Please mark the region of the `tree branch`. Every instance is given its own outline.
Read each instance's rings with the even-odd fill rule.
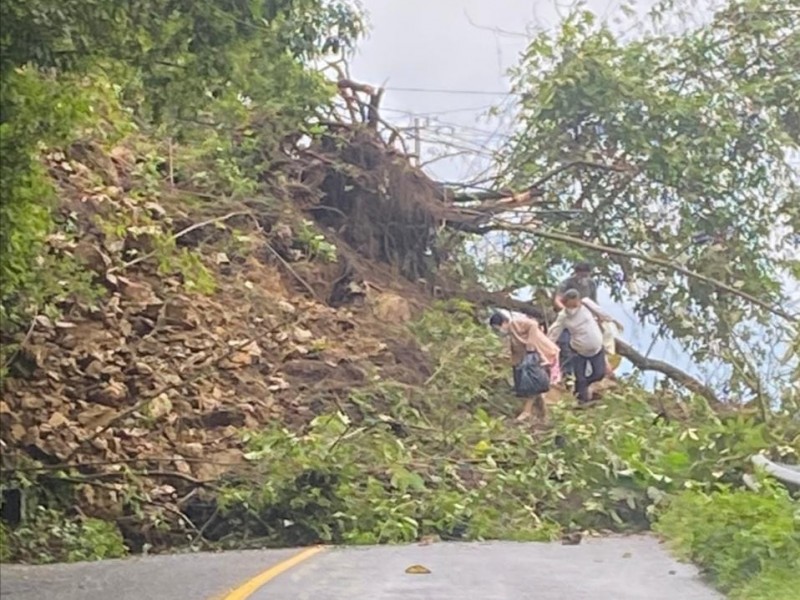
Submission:
[[[722,404],[713,389],[682,370],[668,363],[658,360],[651,359],[643,355],[626,342],[618,338],[615,341],[617,353],[631,362],[634,366],[643,371],[653,371],[661,373],[690,391],[706,399],[713,408]],[[534,318],[543,323],[552,322],[555,316],[552,310],[546,306],[538,307],[528,302],[523,302],[509,298],[503,294],[488,292],[484,290],[471,290],[465,291],[453,291],[453,295],[466,299],[475,304],[484,307],[497,307],[522,313]]]
[[[618,338],[615,341],[617,353],[631,362],[634,366],[643,371],[653,371],[661,373],[683,386],[690,391],[708,400],[712,407],[719,406],[722,402],[711,388],[680,369],[663,361],[651,359],[641,354],[629,344]]]
[[[587,241],[576,237],[561,233],[546,231],[529,226],[494,222],[496,223],[480,228],[482,234],[491,231],[503,231],[524,233],[551,240],[558,241],[612,255],[619,256],[654,264],[711,285],[721,290],[739,297],[746,301],[790,322],[798,322],[798,316],[776,307],[772,304],[713,278],[701,274],[681,266],[668,259],[664,259],[628,251]]]

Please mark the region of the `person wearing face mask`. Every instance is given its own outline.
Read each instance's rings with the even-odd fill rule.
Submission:
[[[590,401],[589,385],[603,379],[606,374],[606,357],[603,342],[603,333],[596,316],[582,301],[581,291],[570,289],[563,294],[562,299],[564,308],[558,315],[548,333],[549,340],[556,342],[565,330],[570,334],[569,346],[573,354],[572,365],[575,376],[575,393],[581,406]]]
[[[526,398],[523,410],[517,419],[522,421],[534,416],[543,421],[546,415],[542,393],[546,392],[550,383],[556,383],[558,378],[558,347],[542,330],[537,320],[527,317],[509,317],[496,311],[490,318],[489,324],[496,333],[509,340],[515,391],[519,397]],[[533,369],[540,372],[544,371],[541,392],[532,394],[522,388],[522,371],[529,362],[534,364]]]
[[[597,299],[597,284],[592,276],[592,266],[586,262],[580,262],[574,265],[572,274],[561,283],[555,295],[553,302],[556,312],[564,309],[563,295],[569,290],[577,290],[582,298],[587,298],[596,303]],[[570,330],[564,329],[557,341],[560,349],[560,364],[562,375],[566,377],[574,373],[574,366],[573,353],[570,346]]]

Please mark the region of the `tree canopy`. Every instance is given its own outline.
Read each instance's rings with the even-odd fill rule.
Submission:
[[[797,165],[800,127],[800,2],[731,0],[704,24],[668,34],[665,24],[677,9],[674,3],[659,4],[639,33],[620,36],[588,10],[577,10],[564,20],[558,31],[541,33],[532,40],[513,75],[515,91],[521,95],[519,129],[500,159],[505,186],[520,190],[535,185],[562,215],[558,220],[544,217],[541,233],[558,234],[547,238],[519,231],[510,238],[501,276],[504,285],[548,284],[554,267],[564,266],[579,256],[593,256],[601,275],[616,297],[635,300],[636,313],[684,342],[698,359],[742,357],[741,343],[750,324],[775,322],[769,312],[725,290],[725,286],[786,311],[783,283],[800,274],[797,242],[800,229],[800,198]],[[559,234],[625,252],[596,252],[559,238]],[[664,268],[665,263],[721,283],[722,287]],[[629,257],[634,254],[655,257],[661,266]],[[774,346],[776,333],[770,331],[767,343]]]
[[[256,111],[274,146],[282,136],[302,131],[318,108],[329,103],[334,89],[310,63],[316,58],[346,50],[362,32],[362,18],[355,4],[338,0],[207,0],[186,3],[173,0],[149,0],[134,3],[103,0],[2,0],[0,52],[2,186],[0,204],[0,298],[3,302],[2,321],[25,321],[16,314],[61,287],[55,280],[45,284],[44,272],[58,273],[63,267],[42,269],[39,245],[51,227],[50,187],[35,158],[43,145],[61,145],[80,137],[80,130],[103,111],[116,110],[115,126],[166,127],[171,137],[192,136],[196,140],[212,140],[211,147],[227,147],[234,143],[232,129],[244,126]],[[213,138],[221,129],[228,128],[224,141]]]

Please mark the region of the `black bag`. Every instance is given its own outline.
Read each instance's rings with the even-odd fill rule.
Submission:
[[[514,379],[516,395],[520,397],[528,397],[546,393],[550,388],[550,377],[546,369],[542,366],[540,357],[537,352],[528,352],[520,364],[514,367]]]

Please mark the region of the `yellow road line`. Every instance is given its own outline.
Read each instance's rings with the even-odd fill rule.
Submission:
[[[324,549],[324,546],[315,546],[302,551],[290,558],[273,566],[254,577],[222,597],[222,600],[245,600],[264,585],[281,574],[310,558]]]

